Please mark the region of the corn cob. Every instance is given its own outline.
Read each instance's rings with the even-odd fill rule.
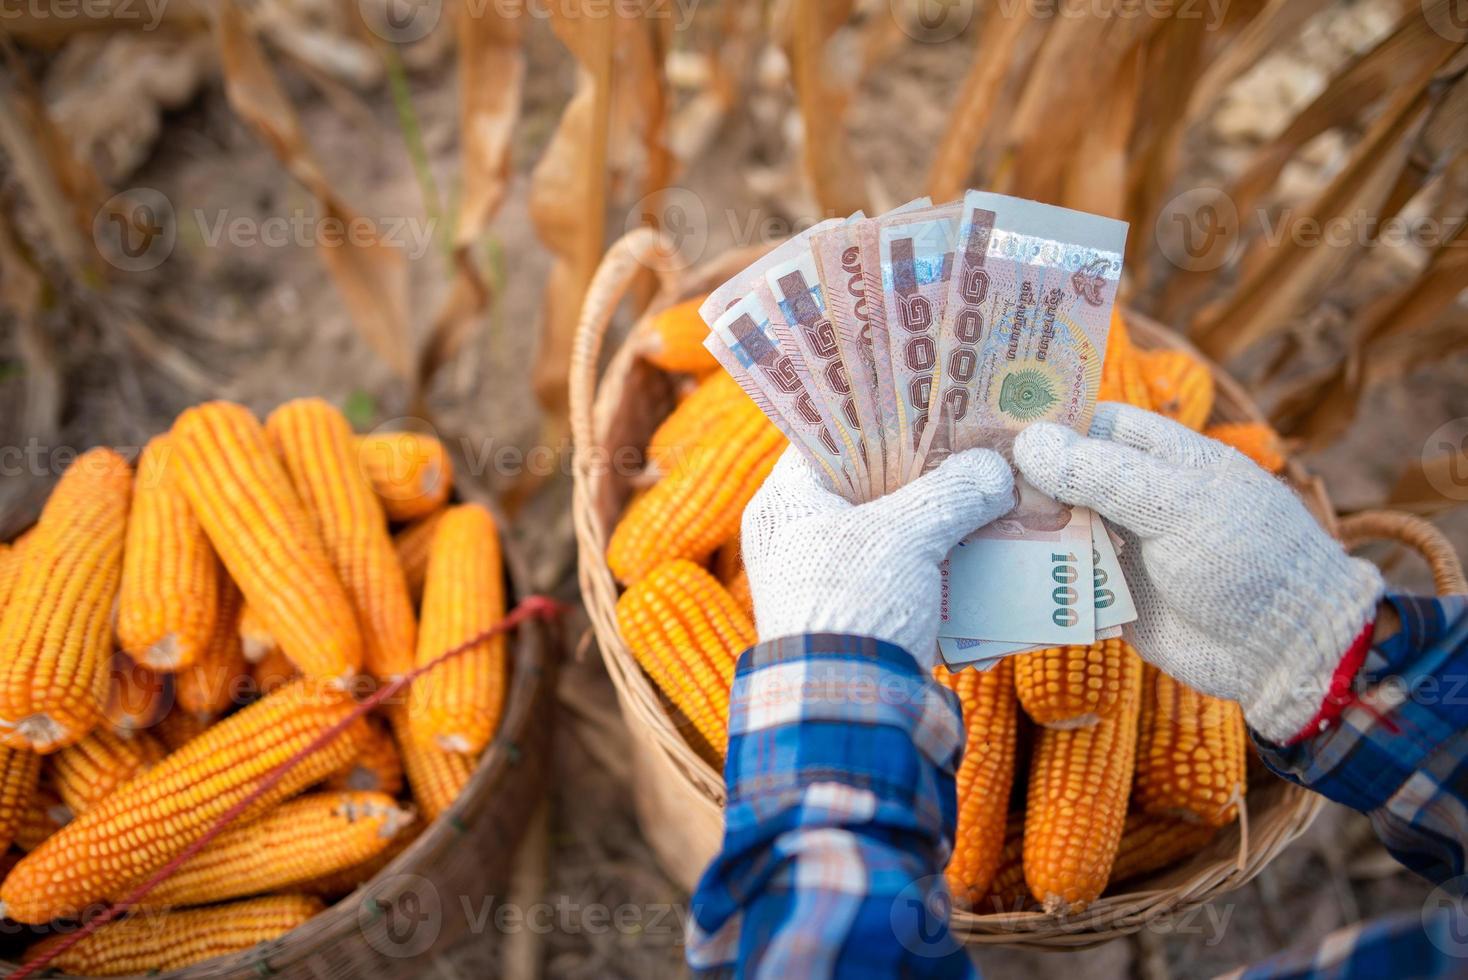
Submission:
[[[741,567],[737,574],[726,585],[727,590],[739,608],[753,621],[754,613],[751,588],[747,572]]]
[[[403,788],[403,772],[402,761],[392,738],[379,722],[369,720],[368,735],[361,753],[346,769],[332,776],[325,784],[328,789],[348,791],[374,791],[396,796]]]
[[[1061,729],[1091,726],[1114,713],[1118,706],[1129,648],[1118,638],[1087,645],[1076,645],[1039,650],[1015,656],[1015,687],[1021,704],[1032,721],[1049,728]]]
[[[126,739],[104,727],[98,729],[86,738],[54,755],[52,771],[56,788],[63,802],[75,815],[85,812],[123,783],[143,773],[160,761],[167,753],[166,747],[149,732],[139,732]]]
[[[258,663],[273,653],[279,653],[279,646],[270,631],[246,601],[240,614],[239,627],[242,651],[248,663]]]
[[[11,544],[0,546],[0,614],[2,614],[13,592],[22,567],[25,550],[24,540],[18,540]]]
[[[70,809],[62,802],[54,790],[43,784],[37,788],[16,829],[13,844],[22,851],[29,852],[34,850],[70,822],[74,816]]]
[[[1277,432],[1268,423],[1221,423],[1204,429],[1204,435],[1229,445],[1243,454],[1271,473],[1279,473],[1285,468],[1286,460],[1283,442]]]
[[[406,522],[426,516],[444,505],[452,489],[453,471],[451,460],[443,444],[435,436],[414,432],[376,432],[359,438],[357,444],[360,465],[377,495],[389,520],[395,522]]]
[[[505,598],[498,533],[493,517],[481,506],[469,504],[453,506],[443,517],[431,545],[416,663],[422,666],[497,624],[505,615]],[[489,637],[417,678],[408,693],[409,724],[414,739],[452,751],[477,754],[488,744],[498,727],[507,684],[507,641],[502,634]]]
[[[1133,812],[1128,814],[1118,851],[1111,873],[1111,882],[1116,883],[1163,868],[1184,857],[1194,854],[1208,843],[1217,832],[1217,828],[1203,824]]]
[[[375,792],[320,792],[287,801],[259,819],[227,829],[144,898],[147,907],[197,905],[277,891],[289,891],[312,882],[315,878],[355,866],[375,856],[415,817],[411,810],[400,809],[389,795]]]
[[[755,641],[754,626],[735,601],[707,571],[689,561],[675,560],[658,566],[624,593],[617,605],[618,628],[642,668],[689,721],[702,742],[696,745],[713,760],[722,760],[727,743],[728,701],[737,656]]]
[[[432,744],[421,744],[411,737],[405,708],[394,708],[389,714],[404,771],[414,799],[424,819],[430,823],[446,812],[467,785],[477,764],[477,758],[461,753],[446,751]]]
[[[186,410],[176,420],[171,437],[179,465],[180,481],[199,521],[253,611],[286,653],[306,674],[332,679],[349,679],[361,667],[362,641],[354,611],[310,518],[257,420],[246,408],[226,402],[212,402]]]
[[[206,730],[210,726],[191,712],[175,709],[168,712],[157,721],[150,731],[158,738],[169,752],[176,751]]]
[[[728,413],[711,437],[689,456],[688,462],[670,473],[627,509],[612,535],[607,556],[611,571],[625,584],[632,584],[661,563],[678,558],[701,562],[738,529],[743,510],[772,468],[786,442],[777,428],[751,404],[748,410]]]
[[[16,839],[19,829],[36,796],[41,768],[41,755],[25,749],[0,748],[0,854]]]
[[[127,461],[109,449],[93,449],[76,458],[58,482],[27,545],[12,596],[0,619],[0,744],[49,754],[84,737],[101,719],[107,688],[112,636],[111,616],[118,591],[132,479]]]
[[[363,628],[363,667],[377,679],[391,679],[412,670],[417,629],[412,601],[387,527],[383,509],[354,456],[354,438],[346,418],[324,400],[311,398],[294,400],[274,410],[265,426],[318,532]]]
[[[394,547],[413,603],[420,603],[427,572],[429,547],[444,512],[441,508],[411,523],[398,532],[393,539]]]
[[[284,895],[260,898],[217,907],[139,914],[108,924],[59,955],[50,965],[68,974],[106,976],[141,974],[177,969],[217,957],[244,952],[262,943],[279,938],[323,911],[324,905],[316,897]],[[22,959],[29,963],[46,954],[66,937],[54,936],[32,946]]]
[[[1152,405],[1137,350],[1132,341],[1124,319],[1119,309],[1113,308],[1110,330],[1098,396],[1099,400],[1127,403],[1151,411]]]
[[[1023,864],[1023,830],[1024,822],[1022,814],[1011,814],[1007,821],[1003,845],[997,866],[987,891],[969,905],[969,909],[976,914],[1010,913],[1025,910],[1033,904],[1025,880]]]
[[[425,824],[421,817],[416,817],[394,835],[386,847],[368,859],[346,868],[318,877],[307,883],[298,886],[301,891],[330,898],[348,894],[360,885],[374,877],[393,860],[413,843],[423,831]]]
[[[268,654],[265,658],[251,666],[251,676],[254,689],[263,694],[270,693],[300,676],[299,672],[291,662],[278,649]]]
[[[135,663],[124,653],[118,652],[112,656],[108,690],[104,711],[108,724],[120,735],[128,737],[137,732],[151,728],[170,707],[168,675],[156,672]]]
[[[175,700],[178,706],[207,720],[223,714],[243,697],[243,680],[249,673],[249,665],[243,654],[239,622],[243,599],[233,582],[226,577],[221,583],[216,624],[209,641],[194,664],[174,675]]]
[[[219,722],[74,820],[21,862],[0,887],[4,913],[20,922],[35,923],[73,915],[91,903],[116,899],[195,840],[279,764],[307,747],[317,736],[351,714],[354,703],[348,695],[328,685],[303,679]],[[312,753],[238,816],[246,822],[346,765],[361,750],[367,731],[360,719],[336,739]]]
[[[136,661],[155,670],[174,671],[191,665],[211,638],[217,613],[220,567],[212,548],[181,490],[167,435],[150,439],[139,459],[127,529],[126,547],[118,603],[117,634],[122,647]]]
[[[1212,410],[1214,395],[1214,384],[1211,372],[1207,366],[1188,353],[1178,350],[1156,350],[1140,354],[1142,371],[1145,378],[1152,409],[1196,430],[1202,430]]]
[[[688,464],[695,449],[711,435],[723,429],[729,415],[744,415],[754,405],[728,372],[719,371],[700,382],[694,390],[677,405],[652,434],[645,453],[646,475],[649,483]]]
[[[954,674],[940,666],[935,672],[939,682],[953,690],[960,699],[967,736],[964,753],[956,778],[959,813],[953,853],[946,871],[949,888],[957,901],[968,905],[988,893],[1000,863],[1004,842],[1010,791],[1014,776],[1018,709],[1014,691],[1013,659],[1008,657],[986,672],[970,670]]]
[[[1203,695],[1150,665],[1145,670],[1133,799],[1138,808],[1154,815],[1178,817],[1220,826],[1237,818],[1237,803],[1247,787],[1247,733],[1239,704]]]
[[[664,371],[702,375],[716,370],[719,364],[703,345],[709,333],[709,327],[697,311],[706,297],[700,296],[667,308],[652,317],[639,328],[636,349],[642,358]]]
[[[1106,887],[1122,833],[1134,766],[1142,675],[1140,658],[1127,651],[1121,705],[1112,716],[1090,727],[1067,730],[1039,729],[1032,762],[1023,843],[1025,878],[1030,891],[1050,914],[1072,914],[1085,909]]]

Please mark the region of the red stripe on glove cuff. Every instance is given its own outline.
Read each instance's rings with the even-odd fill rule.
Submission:
[[[1368,652],[1371,648],[1375,625],[1374,618],[1366,624],[1347,649],[1331,677],[1328,689],[1320,708],[1312,719],[1284,744],[1293,745],[1321,733],[1331,727],[1347,707],[1359,699],[1354,687],[1354,681]]]

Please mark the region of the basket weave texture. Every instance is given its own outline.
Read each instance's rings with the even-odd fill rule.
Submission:
[[[760,250],[737,250],[697,269],[680,269],[651,229],[629,233],[610,249],[590,287],[575,337],[570,382],[573,433],[576,444],[574,513],[583,597],[632,735],[634,800],[645,833],[668,874],[690,890],[720,845],[725,790],[721,774],[694,751],[682,735],[685,724],[642,671],[618,631],[614,609],[620,591],[604,559],[609,536],[634,489],[627,473],[608,463],[640,449],[675,402],[672,380],[638,358],[626,343],[602,366],[604,341],[625,293],[651,269],[659,284],[648,314],[710,290],[758,257]],[[1239,821],[1219,833],[1209,845],[1184,862],[1135,883],[1129,892],[1104,895],[1081,914],[1062,918],[1035,911],[979,915],[956,909],[951,918],[954,929],[967,943],[1058,948],[1087,946],[1142,929],[1146,924],[1202,904],[1244,884],[1308,827],[1322,804],[1318,796],[1281,779],[1251,787]],[[1453,552],[1423,548],[1433,529],[1417,519],[1394,514],[1363,528],[1355,537],[1392,537],[1423,553],[1433,565],[1441,591],[1452,591]],[[1211,422],[1263,421],[1263,414],[1235,381],[1214,367],[1217,398]],[[1285,473],[1319,521],[1334,533],[1338,530],[1324,486],[1291,461]],[[1128,314],[1133,340],[1142,348],[1179,348],[1207,361],[1181,337],[1141,315]]]

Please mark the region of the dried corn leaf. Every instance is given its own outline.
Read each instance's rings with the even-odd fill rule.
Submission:
[[[856,163],[847,142],[843,125],[845,112],[859,78],[859,61],[832,57],[831,37],[843,26],[850,13],[851,1],[794,0],[790,54],[803,127],[802,154],[804,168],[819,206],[824,213],[844,215],[866,208],[865,173]]]
[[[1468,501],[1468,442],[1453,446],[1445,441],[1437,449],[1442,450],[1435,455],[1420,457],[1412,460],[1405,466],[1388,496],[1386,506],[1426,516],[1454,508]]]
[[[209,5],[198,0],[169,0],[165,2],[142,3],[137,0],[89,0],[85,3],[20,3],[7,5],[3,17],[4,33],[30,47],[58,46],[78,34],[111,30],[138,30],[151,32],[161,29],[182,33],[207,30]]]
[[[492,9],[475,13],[466,6],[456,8],[461,188],[452,241],[455,275],[447,298],[435,318],[418,363],[418,392],[426,389],[439,369],[456,355],[491,298],[489,288],[478,271],[473,251],[503,200],[509,178],[511,140],[519,115],[525,67],[521,44],[520,18]]]
[[[235,2],[231,0],[219,5],[214,24],[227,96],[233,109],[261,138],[291,174],[316,200],[324,219],[358,231],[336,246],[317,249],[361,334],[394,373],[405,380],[413,377],[410,332],[407,309],[405,261],[400,251],[373,233],[361,234],[361,229],[370,226],[338,195],[315,160],[295,112],[258,41]]]
[[[1210,65],[1191,92],[1187,117],[1190,121],[1214,107],[1224,90],[1278,46],[1296,40],[1304,26],[1332,1],[1330,0],[1271,0],[1265,8],[1245,24],[1236,39]]]
[[[1136,116],[1142,73],[1142,53],[1140,48],[1123,60],[1115,76],[1105,88],[1106,98],[1098,107],[1091,124],[1083,128],[1068,167],[1064,195],[1059,202],[1068,207],[1121,219],[1125,218],[1128,159],[1128,148]]]

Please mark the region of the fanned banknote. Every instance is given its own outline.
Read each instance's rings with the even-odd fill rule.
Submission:
[[[1058,422],[1084,432],[1094,409],[1125,244],[1126,224],[1090,214],[973,190],[960,201],[936,205],[922,198],[878,217],[829,218],[774,249],[714,291],[700,310],[712,328],[706,345],[760,407],[849,500],[859,503],[895,490],[960,450],[989,447],[1011,460],[1014,436],[1036,421]],[[1015,509],[967,536],[944,563],[939,650],[949,667],[986,669],[1004,656],[1052,645],[1085,644],[1112,636],[1137,616],[1111,538],[1099,516],[1050,500],[1018,477]]]

